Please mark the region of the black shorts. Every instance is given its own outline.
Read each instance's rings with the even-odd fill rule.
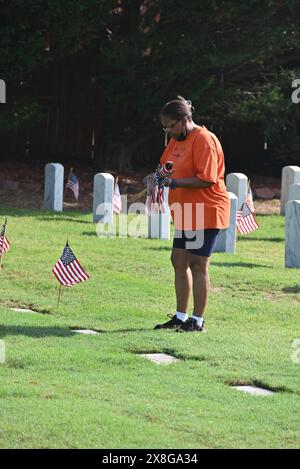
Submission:
[[[216,242],[217,236],[220,230],[218,229],[203,229],[205,230],[185,231],[179,230],[175,230],[174,238],[173,243],[173,248],[179,249],[183,249],[187,250],[190,254],[207,257],[210,257],[214,248]]]

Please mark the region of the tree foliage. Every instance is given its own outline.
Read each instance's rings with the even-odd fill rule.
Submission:
[[[146,137],[153,133],[158,123],[157,115],[162,104],[179,93],[191,99],[197,105],[195,119],[201,122],[228,125],[232,122],[255,122],[263,128],[265,133],[281,155],[289,143],[297,140],[299,113],[297,106],[291,102],[291,83],[294,78],[300,78],[300,18],[298,12],[299,1],[295,0],[163,0],[13,0],[1,3],[0,52],[0,77],[7,80],[18,80],[33,73],[41,67],[51,67],[51,62],[58,61],[70,56],[94,55],[102,64],[102,71],[96,79],[96,83],[103,91],[106,97],[107,138],[117,138],[120,144],[129,148],[141,136]],[[26,103],[33,119],[40,113],[32,111],[31,103]],[[290,148],[289,153],[291,158],[297,158],[295,151]],[[16,125],[11,117],[8,122],[12,126]]]

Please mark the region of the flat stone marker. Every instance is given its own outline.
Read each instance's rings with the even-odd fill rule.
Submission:
[[[245,393],[248,393],[253,395],[264,396],[269,396],[275,394],[275,393],[266,389],[257,387],[255,386],[234,386],[234,388]]]
[[[155,363],[160,364],[167,365],[178,361],[180,360],[176,358],[164,353],[154,353],[150,354],[141,354],[139,355]]]
[[[230,203],[231,201],[230,212],[230,224],[228,228],[220,230],[219,234],[218,234],[215,247],[213,252],[218,252],[235,253],[236,249],[236,223],[238,207],[238,200],[237,196],[233,193],[229,191]]]
[[[94,335],[99,334],[99,333],[93,330],[86,329],[88,330],[82,330],[78,329],[76,330],[71,330],[72,332],[77,333],[85,334]]]
[[[61,164],[57,163],[50,163],[45,166],[45,177],[44,200],[44,208],[47,209],[59,212],[63,212],[63,198],[64,176],[64,168]]]
[[[241,207],[244,202],[247,195],[248,185],[248,179],[246,175],[242,173],[229,173],[226,177],[226,187],[228,192],[232,192],[236,195],[238,199],[237,204],[237,208],[239,211]]]
[[[295,184],[300,183],[300,167],[296,166],[286,166],[282,169],[281,190],[281,202],[280,213],[281,215],[285,215],[286,203],[290,200],[289,197],[289,192],[290,186]]]
[[[93,222],[96,223],[113,224],[113,200],[114,182],[114,178],[111,174],[107,173],[97,173],[94,177],[93,205]]]
[[[285,267],[290,268],[300,268],[300,200],[293,200],[286,203],[285,233]]]
[[[37,312],[29,309],[17,308],[9,308],[12,310],[18,312],[29,313],[38,314]]]

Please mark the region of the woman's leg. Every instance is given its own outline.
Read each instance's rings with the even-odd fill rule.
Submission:
[[[187,313],[188,309],[188,304],[189,298],[192,288],[192,276],[191,271],[189,267],[189,253],[185,249],[181,249],[173,248],[171,257],[171,261],[174,269],[175,275],[175,287],[177,303],[177,312]]]
[[[194,308],[193,313],[194,316],[202,317],[204,313],[207,303],[210,286],[210,280],[208,268],[209,268],[209,257],[200,256],[189,254],[189,265],[192,273],[193,289]]]

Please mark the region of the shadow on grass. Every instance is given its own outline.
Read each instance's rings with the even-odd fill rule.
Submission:
[[[237,379],[233,380],[229,379],[230,380],[225,380],[225,384],[231,386],[252,386],[264,389],[275,393],[284,392],[292,394],[300,394],[297,390],[296,392],[293,390],[286,386],[272,386],[270,385],[266,382],[262,380],[256,379],[242,380],[244,379]]]
[[[103,333],[109,334],[110,333],[118,333],[137,332],[145,332],[154,331],[154,328],[128,328],[126,329],[122,329],[106,330],[102,330],[100,331],[101,335]],[[157,333],[157,330],[155,330],[155,333]],[[98,330],[97,332],[99,332]]]
[[[250,263],[236,262],[237,263],[231,262],[216,262],[212,261],[211,264],[212,266],[229,267],[237,267],[254,268],[258,268],[256,267],[263,268],[267,268],[274,269],[274,267],[273,266],[265,265],[254,264]]]
[[[81,235],[86,236],[95,236],[93,237],[97,236],[97,233],[95,231],[91,231],[87,232],[89,231],[85,231],[81,233]]]
[[[0,207],[0,217],[8,217],[10,216],[15,218],[18,217],[34,217],[42,221],[71,222],[79,223],[84,224],[92,224],[92,221],[85,221],[80,219],[81,215],[85,215],[90,213],[90,211],[68,212],[67,216],[62,212],[60,215],[41,208],[33,209],[27,209],[11,207]]]
[[[43,327],[21,326],[1,326],[0,331],[0,336],[2,337],[8,335],[22,335],[30,337],[39,338],[44,338],[49,336],[62,337],[68,337],[73,336],[76,334],[66,328],[54,327]]]
[[[285,293],[292,293],[297,294],[295,293],[300,293],[300,286],[298,285],[293,286],[295,287],[288,287],[282,288],[282,291]]]
[[[254,241],[261,241],[272,242],[276,242],[276,243],[285,241],[285,239],[284,237],[270,238],[246,238],[242,236],[238,236],[238,240],[247,241],[249,242]]]
[[[67,222],[73,222],[81,224],[87,224],[91,223],[91,222],[78,219],[72,217],[68,217],[62,216],[63,217],[55,216],[50,216],[48,217],[36,215],[36,219],[37,218],[42,221],[56,221]]]
[[[172,246],[161,246],[157,247],[151,247],[147,248],[150,250],[157,251],[170,251],[172,250]]]

